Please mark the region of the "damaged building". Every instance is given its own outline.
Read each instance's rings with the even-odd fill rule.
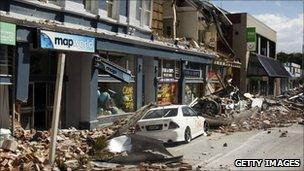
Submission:
[[[57,63],[60,56],[66,56],[63,79],[60,119],[60,128],[66,128],[72,126],[80,128],[92,128],[111,123],[120,118],[128,116],[144,105],[153,102],[161,105],[172,104],[190,104],[193,100],[223,89],[226,82],[232,79],[232,84],[243,91],[247,91],[246,84],[252,93],[257,87],[261,89],[268,85],[268,90],[272,90],[274,86],[273,81],[286,76],[285,73],[270,74],[267,70],[259,75],[250,75],[251,65],[246,49],[247,44],[245,32],[248,27],[256,27],[257,39],[255,52],[261,55],[275,57],[275,48],[276,36],[275,32],[249,15],[237,14],[230,14],[208,2],[197,0],[175,0],[171,1],[157,0],[151,0],[95,1],[91,0],[79,1],[64,0],[56,1],[26,0],[0,1],[1,33],[6,33],[1,39],[1,71],[0,76],[1,108],[1,127],[9,128],[9,117],[13,116],[25,128],[49,129],[51,125],[52,115],[54,108],[55,88]],[[265,67],[263,61],[260,68],[264,71]],[[266,57],[257,57],[259,62]],[[270,59],[266,58],[266,62],[274,63]],[[244,69],[249,71],[244,75]],[[260,81],[256,82],[257,77]]]
[[[183,68],[185,79],[185,86],[184,99],[180,99],[182,103],[189,104],[195,99],[219,90],[223,88],[221,81],[228,80],[232,75],[232,68],[240,68],[240,62],[235,58],[235,54],[232,48],[232,39],[228,36],[232,37],[228,34],[232,31],[232,24],[226,16],[223,11],[212,4],[204,1],[181,0],[179,1],[164,1],[163,8],[168,9],[163,12],[163,30],[161,35],[162,39],[174,38],[177,40],[176,44],[186,44],[190,48],[194,48],[200,51],[215,53],[215,57],[211,65],[207,65],[190,62],[186,63],[184,70]],[[154,30],[159,36],[159,28],[155,28],[158,23],[156,20]],[[200,70],[205,71],[204,75],[199,74]]]
[[[68,0],[62,1],[4,0],[0,2],[1,25],[8,24],[12,26],[9,32],[5,32],[5,27],[1,27],[1,32],[14,35],[11,39],[12,43],[8,44],[1,41],[1,59],[7,69],[1,70],[1,88],[6,96],[1,96],[2,105],[1,110],[1,122],[7,122],[0,127],[9,127],[9,116],[15,116],[16,120],[25,128],[49,129],[51,124],[54,100],[57,65],[58,60],[61,55],[66,57],[63,80],[60,121],[61,128],[74,126],[80,128],[93,128],[105,123],[109,123],[115,119],[130,114],[143,105],[153,101],[160,104],[171,103],[184,103],[186,81],[190,83],[199,91],[196,96],[204,95],[201,84],[205,82],[207,70],[207,66],[212,64],[214,59],[217,55],[214,50],[201,49],[196,42],[189,43],[188,38],[184,41],[172,38],[168,40],[160,38],[161,34],[155,34],[155,23],[157,19],[157,31],[165,33],[162,13],[165,12],[164,1],[137,0],[115,1],[72,1]],[[179,38],[188,37],[177,31]],[[185,3],[193,7],[193,2],[175,2],[179,3]],[[198,37],[193,41],[198,41]]]

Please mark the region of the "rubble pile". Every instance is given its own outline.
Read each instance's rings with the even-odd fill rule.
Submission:
[[[13,168],[23,170],[50,170],[51,166],[49,164],[48,157],[50,145],[50,135],[48,131],[24,130],[21,126],[16,125],[14,134],[15,140],[11,139],[9,141],[18,143],[15,149],[0,149],[0,170],[5,170]],[[90,157],[89,155],[90,148],[86,142],[86,138],[95,134],[89,131],[83,130],[70,129],[65,131],[60,131],[57,137],[56,160],[56,167],[60,169],[69,169],[86,168],[86,166]]]
[[[239,89],[233,86],[230,85],[210,95],[206,96],[202,98],[197,98],[192,102],[188,105],[192,108],[199,113],[203,114],[204,117],[218,119],[216,118],[225,119],[230,119],[234,117],[233,115],[239,113],[244,110],[250,109],[251,99],[243,97],[244,96],[239,93]]]
[[[233,119],[229,125],[219,127],[219,132],[225,133],[230,132],[239,131],[243,131],[255,129],[267,129],[273,127],[284,127],[289,126],[295,123],[303,124],[304,118],[304,97],[303,93],[304,91],[304,87],[300,86],[291,91],[287,92],[283,95],[276,98],[277,99],[264,97],[263,103],[261,108],[255,107],[257,108],[256,112],[251,113],[250,117],[240,117],[237,119]]]
[[[219,56],[213,49],[212,51],[212,47],[208,47],[204,44],[200,43],[199,45],[195,40],[188,38],[183,37],[181,38],[174,38],[176,39],[161,37],[154,35],[155,39],[157,43],[173,47],[175,47],[186,50],[190,50],[198,52],[202,52],[210,55],[214,55],[215,57],[219,58]]]
[[[262,111],[257,113],[254,113],[251,117],[238,120],[234,122],[227,126],[223,126],[219,127],[219,131],[223,133],[239,131],[244,131],[256,129],[267,129],[273,127],[284,127],[289,126],[293,123],[301,123],[303,120],[304,116],[302,112],[301,111],[291,110],[285,107],[279,107],[277,108],[273,108],[266,111]]]
[[[0,145],[0,170],[10,170],[14,169],[21,170],[89,170],[93,168],[116,169],[124,167],[128,168],[127,166],[114,164],[109,164],[106,168],[102,165],[97,165],[91,161],[107,162],[116,157],[125,158],[128,154],[125,152],[110,152],[108,148],[108,144],[112,137],[114,137],[124,132],[132,132],[132,126],[128,123],[133,119],[135,123],[138,116],[135,115],[130,118],[123,119],[116,122],[112,125],[104,128],[100,128],[92,130],[78,130],[74,128],[59,130],[57,137],[55,165],[52,168],[49,163],[50,131],[24,130],[20,125],[16,124],[13,137],[5,137],[4,141]],[[184,163],[176,162],[180,165],[152,164],[143,163],[133,166],[138,170],[143,170],[140,168],[145,167],[146,169],[160,168],[191,167]],[[139,112],[141,113],[150,108],[146,107]],[[126,130],[126,125],[130,126],[131,130]]]

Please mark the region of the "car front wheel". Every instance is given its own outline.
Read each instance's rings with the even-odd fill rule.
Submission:
[[[187,127],[185,131],[184,138],[185,138],[185,142],[188,143],[191,141],[191,132],[189,127]]]
[[[204,131],[206,134],[209,130],[209,126],[208,122],[205,121],[204,124]]]

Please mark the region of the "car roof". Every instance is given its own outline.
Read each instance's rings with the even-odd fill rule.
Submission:
[[[162,106],[150,109],[150,110],[154,110],[165,109],[172,109],[186,106],[188,105],[168,105],[166,106]]]

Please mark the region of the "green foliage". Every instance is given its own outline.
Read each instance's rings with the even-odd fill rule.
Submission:
[[[304,54],[302,53],[290,53],[288,54],[283,52],[279,52],[278,54],[277,52],[277,59],[281,62],[283,63],[290,62],[298,64],[302,66],[303,69],[304,65],[303,67]]]

